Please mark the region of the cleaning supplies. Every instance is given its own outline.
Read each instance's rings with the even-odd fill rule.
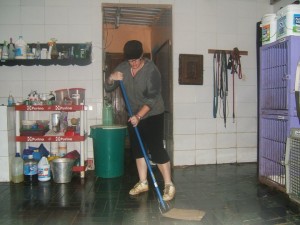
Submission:
[[[4,59],[8,59],[8,48],[7,43],[5,40],[2,48],[2,54],[1,59],[6,60]]]
[[[35,57],[34,55],[35,59],[41,59],[41,49],[40,42],[37,42],[36,46]]]
[[[37,161],[33,158],[33,155],[28,155],[28,158],[25,160],[24,165],[24,182],[29,185],[33,185],[38,183],[38,165]]]
[[[10,38],[10,42],[8,46],[8,59],[14,59],[15,57],[15,49],[14,45],[12,41],[12,38]]]
[[[15,58],[18,59],[26,59],[27,57],[27,43],[24,41],[22,36],[19,36],[19,38],[15,43]]]
[[[49,181],[51,177],[50,174],[50,165],[46,157],[44,155],[40,160],[38,164],[38,180],[41,181]]]
[[[20,153],[16,153],[14,158],[12,159],[11,168],[11,181],[14,183],[20,183],[24,181],[23,166],[24,163],[22,158],[20,157]]]

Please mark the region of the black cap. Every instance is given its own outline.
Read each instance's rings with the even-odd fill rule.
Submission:
[[[137,59],[141,57],[143,53],[143,49],[142,44],[140,41],[136,40],[129,40],[124,46],[123,53],[124,51],[124,56],[126,60],[135,59]]]

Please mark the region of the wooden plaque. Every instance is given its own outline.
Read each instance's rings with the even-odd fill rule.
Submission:
[[[192,85],[203,85],[203,55],[185,54],[180,54],[179,57],[179,84]]]

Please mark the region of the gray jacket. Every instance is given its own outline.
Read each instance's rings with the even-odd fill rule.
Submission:
[[[144,66],[138,72],[134,78],[131,74],[131,67],[129,63],[125,61],[118,65],[114,70],[114,72],[117,71],[122,72],[124,76],[123,80],[126,91],[128,98],[133,114],[137,113],[143,105],[149,106],[151,110],[145,117],[156,115],[160,114],[164,112],[164,104],[161,93],[161,74],[156,66],[150,59],[144,58],[145,62]],[[115,81],[111,86],[105,82],[105,90],[108,92],[115,90],[119,86],[119,82]]]

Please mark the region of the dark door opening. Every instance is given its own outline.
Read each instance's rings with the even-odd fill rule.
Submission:
[[[162,75],[162,84],[163,90],[162,92],[165,104],[165,145],[169,153],[171,158],[173,158],[173,88],[172,59],[172,5],[122,4],[118,4],[102,3],[103,21],[103,65],[105,65],[103,78],[109,75],[112,70],[123,60],[122,50],[125,43],[131,39],[135,39],[143,41],[144,51],[149,53],[149,58],[155,62],[159,69]],[[103,93],[104,98],[106,96],[110,98],[114,108],[114,116],[115,122],[123,124],[128,120],[124,109],[125,105],[120,90],[117,90],[113,93]]]

